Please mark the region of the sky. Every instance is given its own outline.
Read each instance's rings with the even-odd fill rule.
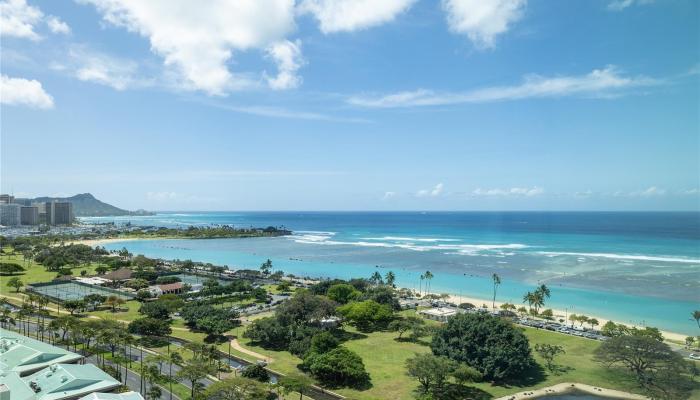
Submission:
[[[121,208],[159,210],[700,210],[700,2],[689,0],[490,0],[214,0],[205,2],[178,0],[81,0],[73,1],[1,0],[0,5],[1,83],[0,190],[21,197],[70,195],[87,192]]]

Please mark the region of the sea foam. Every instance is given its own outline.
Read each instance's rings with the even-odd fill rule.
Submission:
[[[587,257],[596,258],[602,258],[622,260],[645,261],[670,262],[696,264],[700,264],[700,260],[696,259],[673,257],[638,255],[631,255],[608,253],[589,253],[567,252],[539,252],[537,253],[548,257],[565,256]]]

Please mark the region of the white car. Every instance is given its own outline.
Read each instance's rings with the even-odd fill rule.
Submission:
[[[689,359],[700,361],[700,354],[693,353],[689,355],[688,358],[691,358]]]

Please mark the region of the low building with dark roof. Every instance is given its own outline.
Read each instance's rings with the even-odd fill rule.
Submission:
[[[111,281],[125,281],[131,279],[132,275],[132,270],[128,268],[124,267],[110,272],[102,276],[102,278],[107,279]]]

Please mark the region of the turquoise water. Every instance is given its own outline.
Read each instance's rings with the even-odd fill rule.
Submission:
[[[700,213],[313,213],[165,213],[154,216],[128,218],[134,224],[164,226],[231,224],[239,226],[284,226],[296,232],[293,236],[280,238],[193,240],[154,240],[113,243],[106,247],[113,249],[125,246],[134,253],[171,259],[190,259],[237,267],[255,268],[267,258],[271,258],[276,268],[299,275],[348,278],[371,275],[375,270],[395,272],[400,285],[419,289],[419,275],[429,269],[435,276],[431,283],[431,290],[487,299],[492,297],[491,273],[499,273],[503,282],[498,291],[497,300],[521,304],[522,295],[539,283],[546,283],[553,291],[547,306],[575,313],[595,315],[640,325],[648,325],[695,336],[699,330],[689,314],[700,307]],[[116,219],[120,224],[128,219]]]

